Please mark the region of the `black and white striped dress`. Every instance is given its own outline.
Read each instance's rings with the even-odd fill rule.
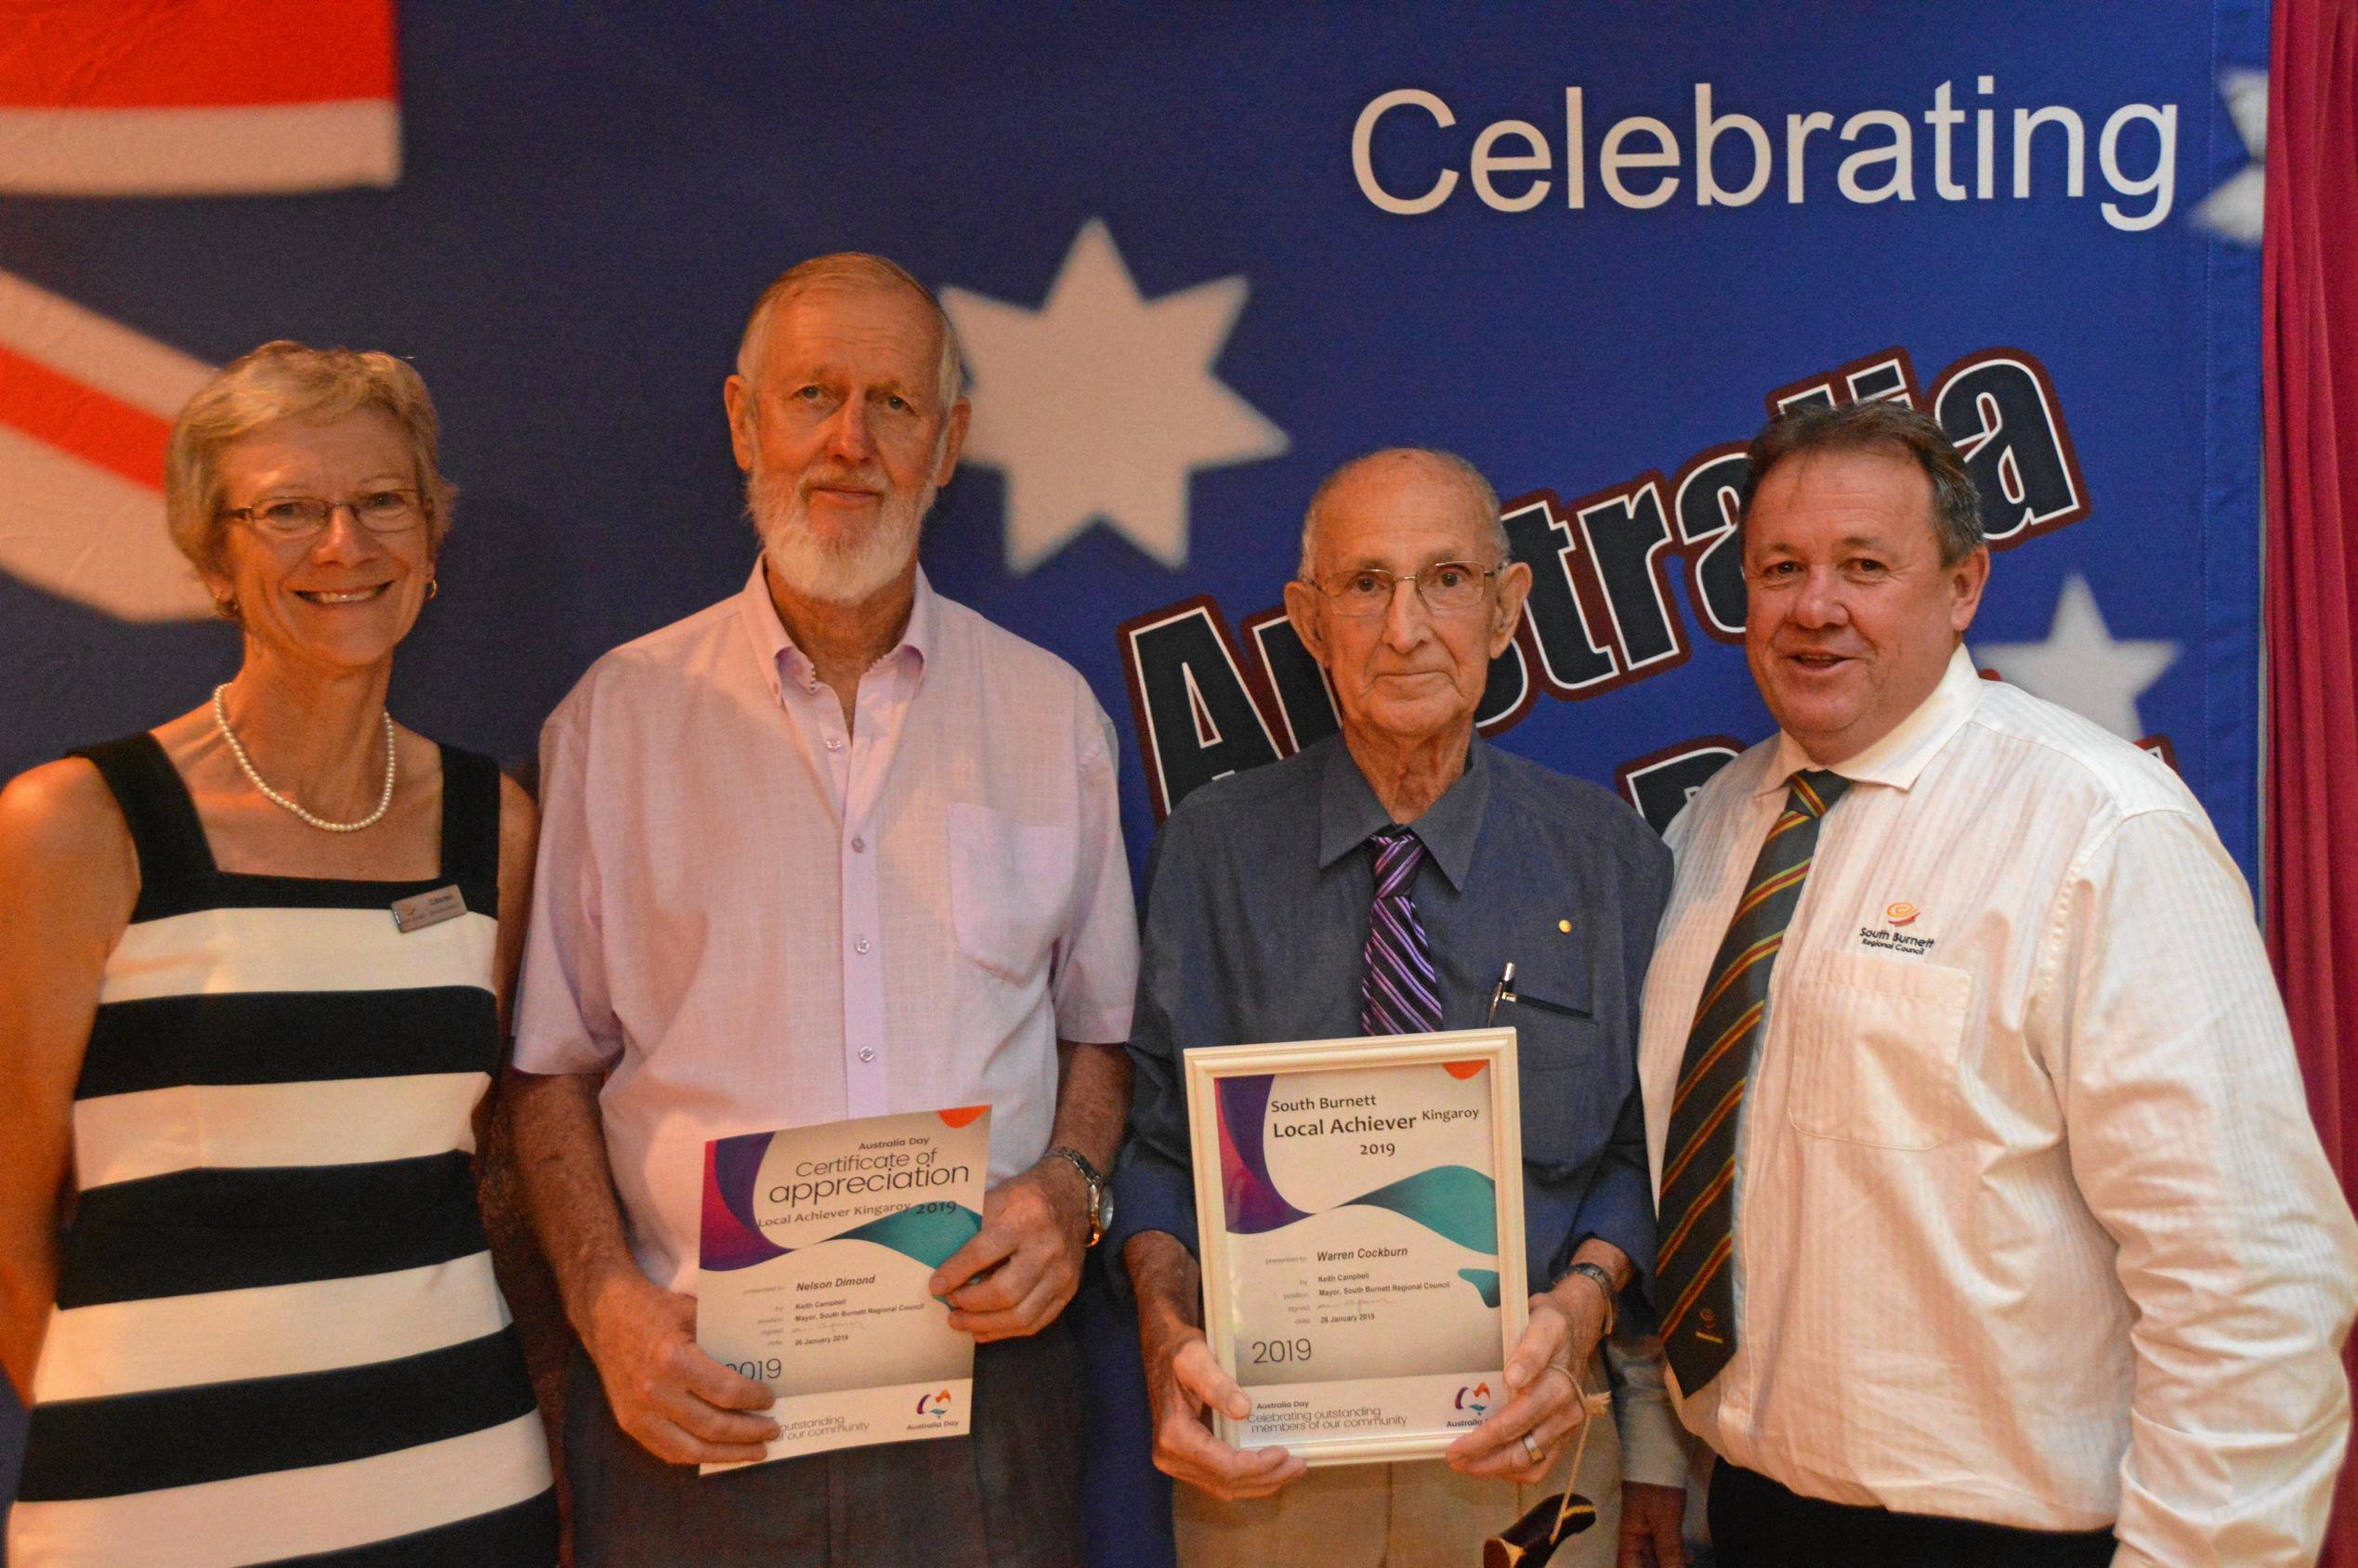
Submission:
[[[556,1560],[556,1513],[542,1428],[474,1202],[472,1115],[499,1063],[494,992],[500,781],[489,759],[444,747],[443,874],[428,882],[391,883],[219,872],[184,785],[154,738],[142,735],[87,751],[122,806],[138,852],[142,888],[129,925],[109,959],[72,1115],[77,1205],[65,1236],[59,1296],[36,1368],[27,1458],[7,1535],[10,1568],[152,1564],[203,1568],[289,1561],[342,1565],[551,1565]],[[462,888],[466,914],[404,935],[390,916],[393,900],[451,883]]]

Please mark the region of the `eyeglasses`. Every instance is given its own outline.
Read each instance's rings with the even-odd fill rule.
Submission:
[[[347,501],[333,502],[320,497],[294,496],[275,498],[246,507],[222,510],[219,516],[242,520],[267,538],[288,542],[311,539],[323,530],[338,507],[347,507],[362,529],[378,535],[400,533],[422,524],[426,509],[416,490],[388,489],[367,491]]]
[[[1353,619],[1384,615],[1392,603],[1399,581],[1412,581],[1427,610],[1436,614],[1461,611],[1477,606],[1486,596],[1488,580],[1499,576],[1503,568],[1483,568],[1467,562],[1447,561],[1425,566],[1408,580],[1383,568],[1365,568],[1330,575],[1323,580],[1306,577],[1302,580],[1331,599],[1339,612]]]

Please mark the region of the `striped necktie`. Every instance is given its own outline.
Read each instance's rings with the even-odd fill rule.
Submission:
[[[1397,826],[1377,831],[1369,841],[1376,847],[1375,888],[1364,956],[1362,1034],[1376,1035],[1437,1031],[1441,1026],[1438,983],[1425,934],[1414,908],[1412,886],[1426,850],[1411,829]]]
[[[1661,1332],[1683,1396],[1692,1397],[1721,1371],[1735,1353],[1736,1339],[1730,1261],[1735,1207],[1733,1189],[1738,1114],[1767,1000],[1772,968],[1810,869],[1822,819],[1850,783],[1830,771],[1807,771],[1792,777],[1785,808],[1767,832],[1710,973],[1687,1042],[1670,1110],[1658,1205],[1657,1300],[1665,1304]]]

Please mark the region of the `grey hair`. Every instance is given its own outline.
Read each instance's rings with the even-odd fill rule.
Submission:
[[[1500,505],[1494,487],[1474,464],[1461,455],[1441,449],[1423,447],[1392,447],[1365,453],[1340,465],[1320,483],[1305,510],[1297,575],[1306,581],[1310,578],[1320,511],[1334,490],[1359,468],[1389,460],[1419,460],[1436,467],[1461,486],[1490,528],[1500,567],[1512,559],[1512,543],[1500,516]]]
[[[221,458],[229,444],[285,420],[326,423],[365,409],[383,412],[395,421],[409,440],[416,483],[426,506],[429,553],[438,551],[451,526],[456,490],[439,468],[439,418],[423,379],[410,363],[388,353],[315,348],[291,340],[272,340],[238,358],[191,397],[176,420],[168,439],[164,466],[165,516],[170,537],[180,552],[203,571],[219,568],[223,536]]]
[[[1749,516],[1755,492],[1776,464],[1800,452],[1879,447],[1895,448],[1914,461],[1931,483],[1931,523],[1943,567],[1954,567],[1985,543],[1980,495],[1952,441],[1938,423],[1906,404],[1873,399],[1833,408],[1814,403],[1770,420],[1748,448],[1748,472],[1740,496],[1741,515]]]
[[[802,289],[830,283],[853,283],[875,287],[906,289],[923,301],[932,314],[941,341],[936,392],[939,407],[946,412],[958,399],[963,389],[963,358],[954,327],[935,294],[902,267],[883,255],[859,252],[837,252],[812,257],[791,268],[766,286],[752,309],[741,336],[736,362],[737,373],[749,383],[757,382],[766,346],[767,327],[778,307]]]

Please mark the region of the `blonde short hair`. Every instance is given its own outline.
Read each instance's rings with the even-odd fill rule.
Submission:
[[[439,468],[439,421],[430,395],[414,367],[389,353],[315,348],[289,340],[274,340],[238,358],[191,398],[174,423],[165,455],[164,486],[167,526],[176,547],[202,570],[218,568],[223,532],[221,456],[230,443],[287,420],[325,423],[364,409],[385,412],[400,425],[410,441],[417,485],[426,509],[429,552],[438,551],[451,525],[456,490]]]

